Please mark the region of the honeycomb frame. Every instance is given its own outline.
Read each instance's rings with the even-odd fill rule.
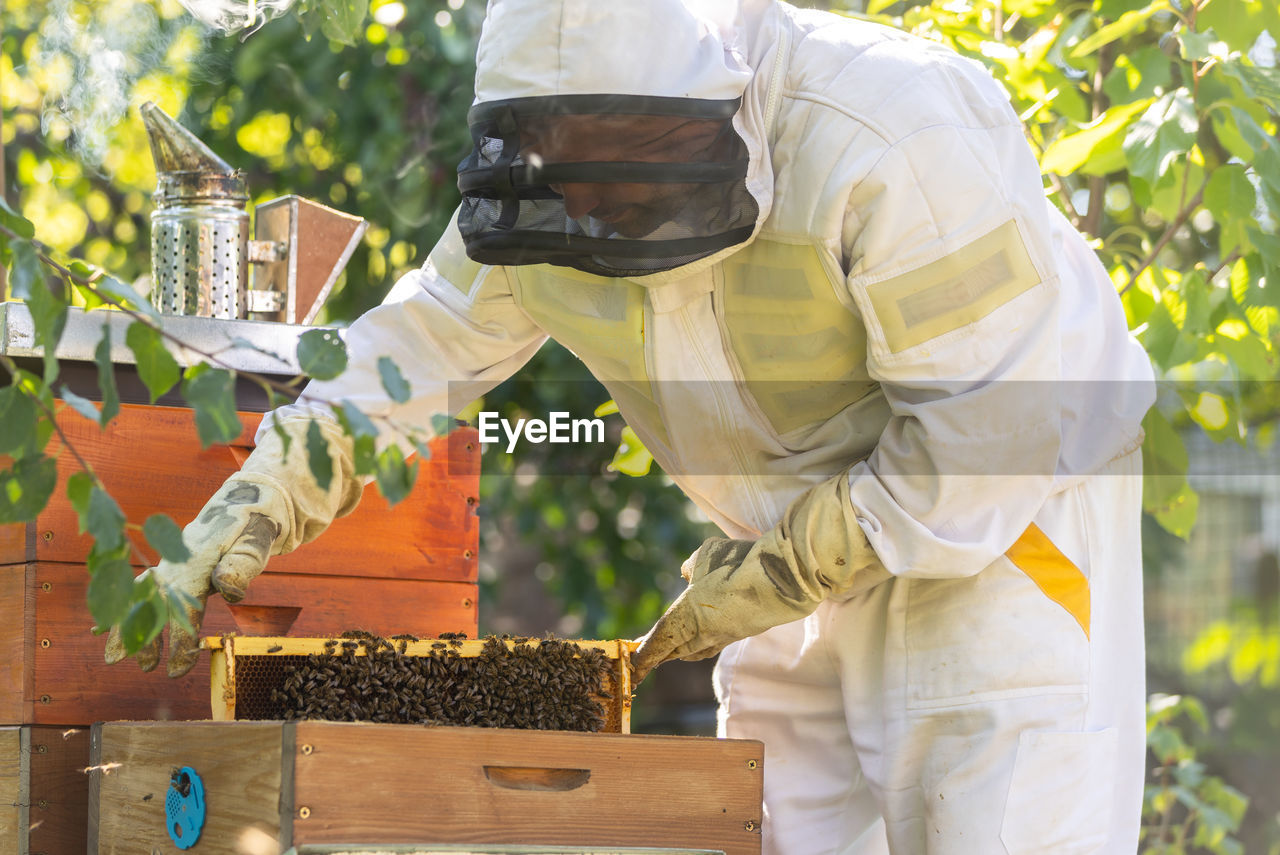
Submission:
[[[217,721],[252,720],[274,720],[281,716],[272,715],[271,692],[283,683],[286,665],[305,661],[307,656],[332,654],[335,646],[354,639],[337,637],[303,638],[228,635],[204,638],[201,645],[211,652],[211,675],[210,694],[212,718]],[[629,733],[631,707],[634,688],[630,658],[639,643],[628,640],[592,640],[560,639],[582,647],[599,649],[612,664],[606,697],[600,698],[604,718],[603,733]],[[405,656],[431,656],[439,647],[441,639],[429,638],[416,641],[387,639]],[[460,658],[478,657],[487,639],[459,639],[447,642]],[[536,643],[538,639],[502,639],[509,649],[523,643]],[[356,656],[367,655],[362,644],[354,651]]]

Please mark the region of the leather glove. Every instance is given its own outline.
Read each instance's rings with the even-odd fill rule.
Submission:
[[[635,683],[639,683],[654,667],[673,659],[696,660],[714,656],[728,644],[811,614],[824,599],[833,596],[851,597],[889,578],[858,524],[850,500],[847,469],[831,479],[813,487],[792,501],[778,524],[755,541],[710,538],[684,563],[681,573],[690,584],[642,640],[632,659]]]
[[[249,583],[262,572],[270,556],[286,553],[318,536],[335,518],[353,510],[362,494],[363,482],[355,476],[352,442],[333,419],[315,418],[327,443],[334,471],[328,490],[321,489],[310,472],[305,438],[312,417],[281,418],[278,426],[291,437],[288,456],[275,429],[266,432],[239,472],[229,478],[182,533],[191,558],[181,563],[163,561],[146,571],[161,587],[188,595],[183,605],[171,600],[171,607],[182,607],[195,634],[188,633],[176,619],[169,622],[168,676],[181,677],[193,667],[199,656],[199,632],[208,595],[215,591],[231,604],[244,598]],[[136,652],[138,662],[144,672],[154,670],[160,658],[160,636]],[[104,651],[107,664],[114,664],[127,656],[117,628],[112,628]]]

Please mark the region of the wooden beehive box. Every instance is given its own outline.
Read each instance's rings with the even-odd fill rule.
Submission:
[[[474,430],[460,429],[432,443],[432,458],[421,465],[415,489],[407,499],[391,509],[371,485],[356,512],[335,522],[319,540],[271,561],[241,604],[230,607],[218,597],[210,597],[204,631],[313,636],[336,634],[355,625],[378,634],[476,632],[479,450]],[[109,719],[195,719],[208,717],[207,662],[182,681],[168,680],[163,666],[145,675],[131,661],[107,668],[102,661],[103,639],[89,633],[93,623],[85,603],[89,577],[84,564],[90,546],[65,495],[65,479],[76,470],[72,454],[59,455],[59,485],[46,509],[33,524],[0,526],[0,645],[9,652],[0,668],[0,724],[82,725]],[[102,479],[131,523],[141,524],[150,514],[164,512],[181,524],[188,522],[249,453],[260,414],[240,413],[244,429],[233,445],[200,449],[191,410],[127,404],[105,432],[68,408],[58,416],[59,425]],[[61,441],[55,437],[48,452],[58,454]]]
[[[638,847],[717,850],[730,855],[759,855],[763,744],[746,740],[319,722],[120,723],[98,724],[93,728],[89,852],[110,855],[179,853],[166,833],[164,806],[173,768],[191,767],[202,780],[208,815],[192,855],[282,851],[291,846],[326,844],[411,844],[423,852],[438,844],[545,847]]]
[[[280,711],[270,702],[271,691],[281,685],[287,665],[303,662],[308,655],[333,655],[336,646],[346,639],[247,637],[226,636],[205,638],[203,643],[211,652],[210,696],[213,720],[223,721],[277,718]],[[633,686],[630,657],[639,643],[627,640],[573,640],[576,646],[600,650],[611,665],[604,696],[597,698],[602,707],[604,722],[602,732],[629,733]],[[406,641],[397,645],[399,655],[413,657],[430,656],[443,645],[435,638],[418,641]],[[447,648],[463,658],[478,657],[487,642],[477,639],[452,641]],[[506,639],[508,650],[524,643],[534,648],[539,643],[537,639]],[[365,656],[365,649],[358,647],[352,652],[357,656]]]
[[[88,728],[66,728],[28,725],[0,727],[0,853],[23,855],[38,853],[82,853],[86,851],[89,778],[86,772],[90,756],[90,734]]]
[[[663,847],[659,848],[550,846],[528,846],[512,844],[498,846],[454,845],[443,844],[426,846],[406,845],[317,845],[293,846],[282,855],[724,855],[723,850],[713,850]]]

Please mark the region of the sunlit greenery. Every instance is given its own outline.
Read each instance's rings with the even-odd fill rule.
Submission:
[[[6,0],[0,26],[0,86],[7,199],[15,213],[0,212],[0,239],[13,293],[26,296],[52,334],[62,300],[93,304],[94,266],[125,282],[146,283],[153,170],[137,107],[155,100],[246,174],[254,202],[293,192],[367,218],[371,225],[322,318],[342,324],[378,302],[399,275],[421,263],[458,202],[453,169],[469,145],[465,124],[481,0],[305,0],[251,34],[216,35],[189,17],[175,0]],[[1277,419],[1280,329],[1280,76],[1275,59],[1280,9],[1273,0],[1104,0],[1068,4],[1049,0],[936,0],[930,4],[872,1],[829,5],[942,41],[985,65],[1007,90],[1044,168],[1046,193],[1090,239],[1122,298],[1129,322],[1164,382],[1159,407],[1148,417],[1145,449],[1147,529],[1186,537],[1197,519],[1197,498],[1188,483],[1183,431],[1198,429],[1217,440],[1271,448]],[[707,530],[657,470],[638,478],[649,460],[613,415],[611,446],[573,464],[578,475],[546,475],[560,464],[550,458],[486,456],[482,528],[487,556],[501,555],[514,542],[533,543],[545,558],[536,574],[590,637],[631,636],[645,630],[680,583],[676,568]],[[1220,677],[1246,696],[1211,715],[1189,698],[1157,701],[1150,712],[1157,775],[1148,791],[1147,849],[1164,853],[1238,852],[1245,833],[1259,851],[1280,852],[1280,830],[1270,816],[1242,826],[1243,800],[1202,765],[1224,749],[1274,752],[1280,648],[1275,612],[1259,602],[1207,627],[1182,658],[1187,674]],[[0,416],[23,429],[0,444],[17,462],[2,473],[9,516],[30,512],[48,492],[47,409],[57,407],[46,377],[23,374],[0,392]],[[549,346],[524,372],[543,382],[503,385],[485,405],[505,414],[595,410],[608,396],[566,351]],[[42,247],[78,278],[46,293],[27,223]],[[77,499],[108,540],[113,517],[109,503],[81,483]],[[157,630],[164,614],[143,610],[135,621]],[[1147,538],[1153,552],[1176,548],[1157,534]]]

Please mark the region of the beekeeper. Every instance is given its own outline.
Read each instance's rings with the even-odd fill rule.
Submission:
[[[1045,198],[1040,172],[1005,94],[981,67],[943,48],[873,24],[774,2],[492,0],[478,48],[472,155],[458,168],[463,205],[426,263],[348,330],[351,368],[274,415],[294,440],[287,460],[269,423],[260,430],[258,449],[185,532],[193,561],[153,571],[202,601],[212,589],[234,601],[268,559],[316,536],[361,495],[349,448],[323,402],[346,399],[365,411],[420,425],[483,394],[524,365],[549,335],[573,350],[605,386],[664,470],[727,535],[707,541],[682,567],[690,585],[646,637],[634,660],[641,674],[670,659],[720,655],[715,678],[722,735],[765,741],[765,853],[927,853],[1134,853],[1136,849],[1144,749],[1140,544],[1140,420],[1153,399],[1148,359],[1130,337],[1113,285],[1083,240]],[[313,415],[330,441],[336,477],[321,491],[309,475],[302,438]],[[413,399],[397,406],[382,393],[375,363],[389,355],[411,379]],[[191,636],[171,629],[169,673],[185,673],[197,655]],[[158,644],[138,655],[145,668],[159,660]]]

